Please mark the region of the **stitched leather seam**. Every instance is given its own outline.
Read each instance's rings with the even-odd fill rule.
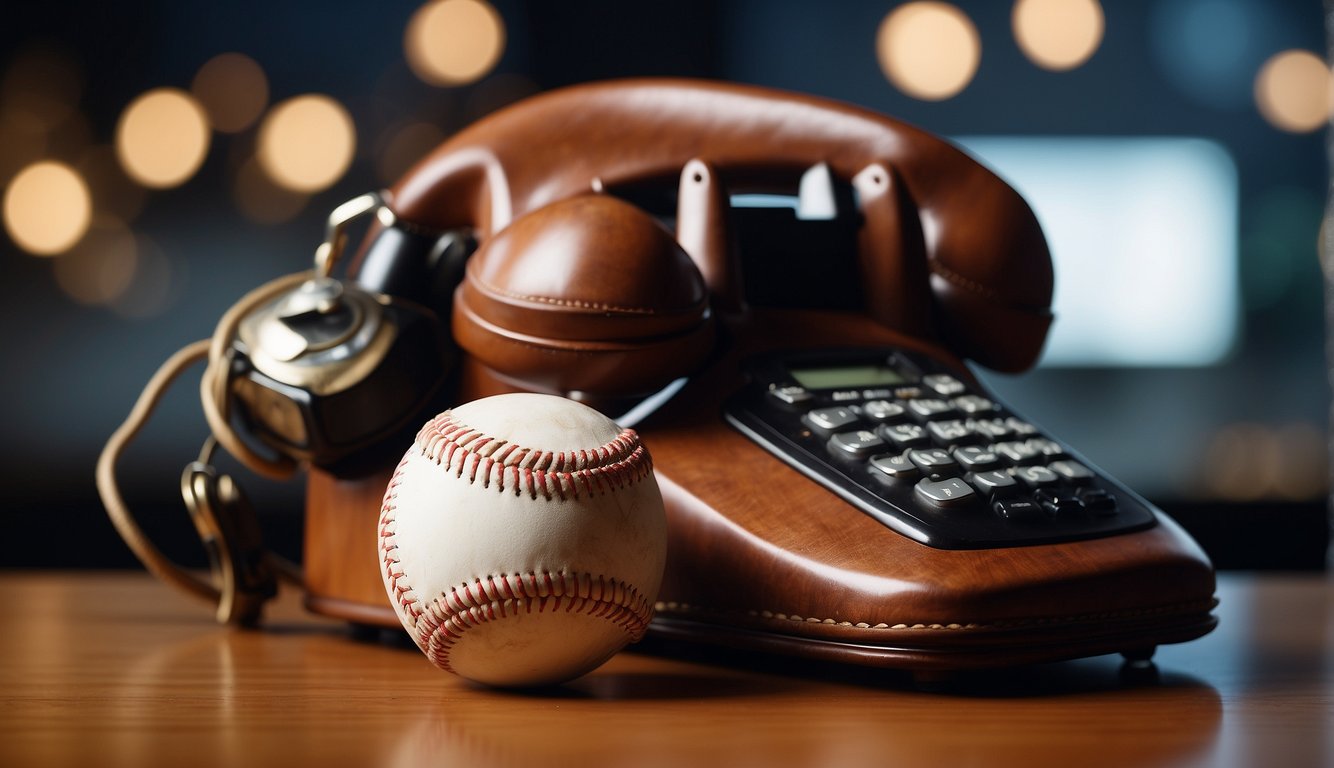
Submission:
[[[709,609],[678,602],[658,602],[655,606],[656,612],[665,613],[732,615],[743,614],[748,617],[785,622],[828,625],[860,629],[889,630],[987,631],[1099,621],[1142,618],[1199,610],[1211,610],[1218,605],[1217,599],[1140,609],[1083,614],[1055,617],[1040,617],[983,622],[926,622],[889,624],[884,622],[874,623],[809,617],[765,610]]]
[[[489,436],[455,420],[452,411],[447,411],[426,424],[418,433],[413,450],[463,480],[466,473],[468,482],[519,496],[526,492],[532,499],[563,500],[601,494],[624,488],[647,477],[652,471],[651,459],[633,430],[623,429],[617,437],[597,448],[560,452],[535,450]]]
[[[961,287],[984,296],[994,301],[1003,302],[1003,298],[998,291],[975,280],[966,277],[942,264],[938,260],[934,260],[929,263],[929,268],[943,278]]]
[[[612,312],[643,315],[680,314],[699,311],[701,305],[697,304],[684,311],[666,312],[648,307],[638,307],[617,305],[607,303],[524,294],[503,289],[482,279],[475,274],[470,274],[470,279],[477,285],[489,292],[513,300],[526,301],[550,305],[603,312]]]
[[[490,576],[445,591],[420,613],[414,626],[414,636],[420,648],[441,668],[452,671],[450,656],[453,646],[472,628],[516,615],[540,613],[560,613],[581,614],[604,619],[621,628],[632,642],[638,641],[646,632],[653,608],[648,600],[632,586],[611,578],[585,573],[536,573],[530,572]]]

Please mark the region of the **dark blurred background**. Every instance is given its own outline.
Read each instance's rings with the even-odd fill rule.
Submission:
[[[769,85],[842,99],[896,116],[961,142],[1026,194],[1047,229],[1057,266],[1057,325],[1042,366],[1024,376],[987,378],[1014,406],[1179,518],[1226,568],[1321,568],[1326,560],[1329,390],[1324,348],[1323,279],[1317,245],[1329,176],[1324,141],[1330,106],[1322,7],[1316,0],[968,0],[952,3],[787,0],[651,3],[473,0],[293,3],[238,0],[232,2],[22,3],[8,9],[0,35],[0,183],[5,191],[1,297],[7,310],[3,334],[0,566],[120,566],[134,563],[104,516],[92,482],[95,457],[156,367],[176,348],[210,333],[218,317],[250,287],[308,266],[329,210],[347,198],[387,184],[452,131],[515,99],[571,83],[629,75],[691,76]],[[185,562],[203,563],[177,492],[178,475],[206,436],[194,377],[186,378],[121,464],[127,496],[166,551]],[[228,464],[246,482],[277,548],[299,556],[302,489],[256,479]]]

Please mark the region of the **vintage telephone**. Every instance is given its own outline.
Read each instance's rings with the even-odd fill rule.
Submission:
[[[375,521],[392,464],[375,457],[396,429],[438,406],[513,390],[571,395],[635,424],[652,453],[670,518],[668,568],[652,631],[664,637],[924,672],[1015,664],[1117,652],[1146,659],[1156,645],[1198,638],[1214,627],[1214,574],[1205,555],[1172,521],[986,393],[963,361],[1014,372],[1034,363],[1047,333],[1053,276],[1045,241],[1031,210],[1010,187],[950,144],[891,119],[840,103],[753,87],[677,80],[633,80],[579,86],[537,96],[496,113],[453,136],[382,195],[362,198],[335,212],[319,261],[322,279],[281,282],[225,320],[213,342],[203,393],[215,433],[234,454],[246,450],[223,407],[238,411],[244,428],[284,458],[263,460],[276,472],[308,464],[304,585],[309,609],[360,624],[397,626],[376,570]],[[220,616],[254,619],[276,566],[244,524],[202,523],[232,565],[216,569],[243,606]],[[752,216],[733,206],[741,194],[790,193],[823,240],[788,236],[793,214]],[[374,219],[346,282],[327,278],[348,220]],[[219,492],[211,481],[190,494],[204,521],[235,519],[235,491]],[[341,375],[323,373],[331,358],[312,359],[302,379],[297,361],[321,349],[337,349]],[[120,441],[98,468],[110,510],[120,502],[108,490]],[[378,312],[391,340],[355,326]],[[328,316],[351,303],[354,295],[363,321]],[[112,511],[134,545],[138,529]],[[135,549],[167,570],[145,541]]]

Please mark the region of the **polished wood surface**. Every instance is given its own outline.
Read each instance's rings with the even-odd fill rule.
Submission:
[[[1131,671],[1113,656],[965,676],[924,689],[902,674],[759,658],[719,656],[686,658],[673,648],[620,654],[602,668],[563,687],[522,693],[481,689],[434,669],[414,647],[353,638],[345,624],[309,616],[291,589],[271,608],[264,630],[242,631],[214,625],[208,609],[139,573],[7,573],[0,576],[0,766],[414,765],[747,766],[965,765],[1080,766],[1329,766],[1334,762],[1334,581],[1326,576],[1226,576],[1219,581],[1221,627],[1201,640],[1160,649],[1153,669]]]

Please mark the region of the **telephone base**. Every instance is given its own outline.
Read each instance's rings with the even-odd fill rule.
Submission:
[[[1117,628],[1108,628],[1082,636],[1060,631],[1035,631],[992,641],[980,641],[965,647],[915,644],[909,639],[887,643],[811,638],[686,618],[670,612],[657,614],[650,627],[651,636],[664,640],[820,661],[925,673],[1003,668],[1121,653],[1130,662],[1148,664],[1156,645],[1184,642],[1203,636],[1215,628],[1218,619],[1208,610],[1176,617],[1148,626],[1141,624]]]
[[[731,352],[692,380],[664,406],[635,427],[651,450],[668,517],[668,565],[650,634],[697,644],[906,671],[985,669],[1118,653],[1136,660],[1150,647],[1196,639],[1215,628],[1214,571],[1204,551],[1170,518],[1146,505],[1150,525],[1110,535],[994,547],[938,548],[898,533],[782,460],[721,419],[724,401],[744,385],[740,360],[781,347],[822,347],[831,337],[869,348],[895,346],[933,357],[967,381],[968,370],[944,351],[844,313],[752,312],[730,328]],[[310,472],[307,497],[306,583],[311,611],[363,623],[395,626],[374,556],[375,522],[390,471],[359,478],[341,478],[317,469]],[[506,381],[485,379],[482,369],[464,364],[462,399],[506,392]]]

